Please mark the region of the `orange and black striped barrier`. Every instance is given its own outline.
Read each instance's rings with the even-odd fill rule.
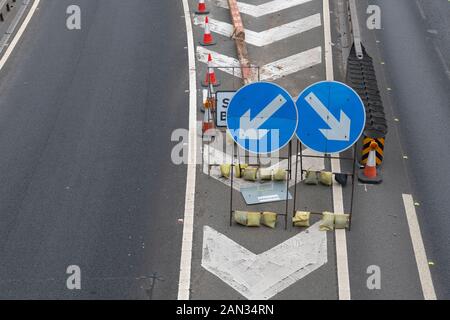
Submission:
[[[375,149],[376,153],[376,165],[379,166],[383,163],[384,154],[385,138],[378,138],[364,137],[363,142],[362,152],[361,163],[362,165],[366,165],[368,160],[372,142],[375,142],[377,145]]]

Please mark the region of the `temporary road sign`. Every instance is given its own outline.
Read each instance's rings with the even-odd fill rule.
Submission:
[[[216,119],[216,126],[219,127],[226,127],[227,125],[227,112],[229,104],[235,93],[235,91],[217,91],[216,94],[216,110],[217,114]]]
[[[228,108],[227,119],[227,127],[231,135],[237,144],[246,150],[257,154],[275,152],[282,148],[290,141],[296,130],[298,117],[297,113],[297,109],[293,100],[287,91],[275,84],[266,82],[256,82],[245,86],[238,90],[232,99]]]
[[[312,85],[304,90],[299,97],[297,101],[297,107],[299,115],[299,122],[296,133],[300,141],[309,148],[320,153],[337,153],[345,151],[356,143],[360,137],[365,127],[366,116],[364,104],[358,94],[350,87],[342,83],[334,81],[323,81]]]

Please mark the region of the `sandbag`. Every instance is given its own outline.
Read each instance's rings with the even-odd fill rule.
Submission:
[[[235,164],[235,168],[234,166],[235,170],[234,173],[236,178],[241,178],[242,174],[242,166],[241,164],[237,164],[236,166]]]
[[[231,169],[231,165],[229,164],[221,164],[220,167],[221,176],[227,179],[230,177]]]
[[[259,171],[260,179],[263,180],[272,180],[272,170],[267,168],[261,168]]]
[[[304,178],[304,183],[308,185],[316,185],[318,184],[318,180],[317,173],[316,171],[307,170],[306,173],[305,180]]]
[[[322,217],[319,228],[320,231],[330,231],[334,230],[334,214],[330,212],[323,212]]]
[[[335,229],[343,229],[348,228],[349,220],[349,214],[335,214],[335,219],[334,226],[335,224]]]
[[[235,211],[234,214],[234,219],[236,222],[237,223],[241,225],[247,226],[248,215],[247,211]]]
[[[347,174],[337,173],[339,174],[335,174],[335,179],[338,183],[344,187],[347,185],[347,178],[348,178]]]
[[[250,227],[259,227],[260,225],[261,216],[260,212],[248,212],[247,215],[247,226]]]
[[[262,217],[261,224],[271,228],[275,228],[277,220],[277,213],[271,212],[264,212],[262,213]]]
[[[294,218],[293,216],[293,222],[295,227],[309,227],[310,225],[310,212],[298,211],[295,214]]]
[[[319,182],[324,185],[327,186],[331,186],[332,184],[332,173],[330,172],[325,171],[321,171],[319,174]]]
[[[243,175],[243,179],[249,181],[256,181],[257,177],[257,173],[258,169],[253,167],[248,167],[244,169]]]
[[[286,170],[282,169],[283,168],[279,168],[275,170],[273,174],[273,180],[276,181],[282,181],[286,180]]]

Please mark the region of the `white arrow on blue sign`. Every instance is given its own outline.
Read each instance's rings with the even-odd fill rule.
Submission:
[[[235,142],[244,149],[254,153],[269,153],[277,151],[285,146],[291,139],[296,131],[298,119],[297,109],[294,101],[287,91],[275,84],[266,82],[255,82],[241,88],[233,97],[228,107],[227,120],[227,127]]]
[[[313,150],[320,153],[337,153],[345,151],[356,143],[360,137],[365,127],[366,116],[364,104],[358,94],[350,87],[342,83],[334,81],[324,81],[311,85],[302,92],[297,101],[297,107],[299,115],[299,122],[296,133],[298,138],[304,145]]]

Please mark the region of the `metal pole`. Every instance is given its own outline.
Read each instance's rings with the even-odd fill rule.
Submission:
[[[352,183],[351,200],[349,218],[349,231],[351,230],[351,226],[353,210],[354,201],[355,183],[356,165],[356,163],[357,149],[355,145],[354,150],[354,157],[353,166]]]
[[[294,193],[293,210],[293,216],[294,216],[296,209],[296,200],[297,196],[296,195],[297,191],[297,187],[298,165],[298,156],[299,142],[300,141],[296,140],[296,158],[295,171],[295,175],[294,182],[295,180],[294,189]]]

